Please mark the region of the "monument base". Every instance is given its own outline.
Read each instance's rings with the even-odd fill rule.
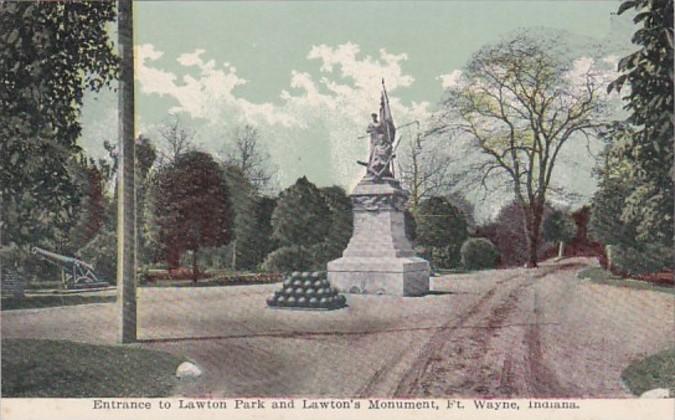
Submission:
[[[332,286],[344,293],[408,296],[420,296],[429,292],[429,263],[422,258],[412,257],[391,257],[387,258],[375,257],[343,257],[328,263],[328,280]]]

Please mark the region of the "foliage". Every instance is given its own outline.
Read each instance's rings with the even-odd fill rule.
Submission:
[[[630,365],[622,372],[621,377],[624,382],[635,395],[640,395],[649,390],[659,388],[664,388],[669,389],[671,396],[675,394],[675,362],[675,349],[669,349],[634,362]]]
[[[3,202],[2,217],[5,242],[14,242],[22,246],[54,238],[56,232],[72,217],[79,195],[68,169],[71,160],[80,150],[76,143],[81,128],[78,120],[84,91],[88,89],[98,90],[112,81],[116,76],[118,61],[106,25],[115,20],[115,2],[0,2],[0,139],[0,154],[3,158],[0,164],[0,193]]]
[[[320,190],[324,200],[330,211],[328,232],[324,241],[324,246],[318,262],[325,264],[329,261],[341,257],[342,253],[347,246],[352,234],[353,228],[353,217],[351,200],[347,195],[343,188],[336,186],[324,187]]]
[[[481,48],[466,66],[461,82],[448,90],[436,132],[458,132],[471,138],[486,157],[481,170],[483,174],[481,183],[485,186],[496,177],[507,181],[522,209],[528,247],[528,265],[536,266],[538,257],[539,235],[547,195],[561,148],[572,139],[580,135],[590,136],[598,126],[604,114],[604,107],[598,82],[590,70],[576,78],[571,77],[572,63],[558,58],[558,40],[538,37],[522,32],[510,39]]]
[[[116,284],[117,256],[117,240],[114,232],[107,230],[102,230],[78,252],[78,256],[87,263],[92,265],[99,280],[107,282],[111,284]]]
[[[404,212],[404,217],[405,233],[407,238],[411,243],[415,242],[417,237],[416,234],[417,225],[414,214],[410,210],[406,209]]]
[[[556,210],[546,217],[543,223],[543,236],[545,240],[553,242],[569,242],[575,237],[576,231],[576,225],[573,219],[562,211]]]
[[[192,151],[178,156],[174,162],[159,169],[151,184],[151,209],[148,223],[152,228],[148,232],[160,250],[160,256],[172,267],[176,267],[181,255],[187,251],[192,251],[193,259],[193,268],[196,273],[197,252],[202,247],[215,247],[228,243],[232,236],[232,214],[229,200],[230,196],[223,171],[210,155],[204,152]]]
[[[145,207],[147,186],[149,173],[157,158],[157,152],[155,147],[150,139],[142,135],[135,140],[135,173],[136,195],[136,226],[138,263],[143,264],[148,257],[149,252],[147,249],[145,227]]]
[[[477,231],[477,235],[488,238],[498,248],[500,255],[500,262],[502,266],[521,266],[529,261],[530,257],[530,251],[528,245],[527,235],[525,230],[521,207],[517,202],[513,201],[501,209],[494,221],[488,224],[478,227]],[[540,240],[537,245],[537,254],[538,258],[546,252],[547,244],[543,243]],[[551,211],[550,206],[545,206],[542,217],[546,218]]]
[[[235,255],[230,262],[235,264],[235,268],[242,268],[249,269],[256,266],[256,248],[260,245],[256,239],[256,213],[255,215],[256,198],[254,188],[241,169],[232,165],[226,165],[224,168],[225,179],[230,193],[230,201],[234,215],[232,251]]]
[[[137,348],[95,345],[65,341],[25,339],[3,339],[2,364],[3,377],[2,397],[36,397],[69,398],[116,397],[147,397],[170,396],[176,384],[175,370],[182,361],[174,356],[167,353]],[[110,372],[111,366],[115,367],[114,373]]]
[[[416,243],[424,247],[431,248],[432,264],[436,267],[449,268],[458,264],[460,259],[459,251],[462,244],[468,236],[466,220],[462,212],[445,198],[441,197],[431,197],[421,202],[416,213]]]
[[[281,247],[270,253],[265,259],[262,265],[263,271],[287,273],[295,271],[311,270],[315,267],[311,257],[311,253],[304,247],[295,245]]]
[[[637,13],[633,19],[635,23],[642,26],[635,32],[632,40],[640,49],[619,61],[618,70],[623,73],[608,86],[608,91],[621,89],[627,83],[631,89],[624,97],[627,102],[625,108],[631,113],[626,121],[630,126],[629,131],[614,144],[613,150],[618,156],[624,167],[623,180],[630,188],[620,218],[626,224],[635,226],[636,239],[645,242],[659,242],[671,247],[673,243],[673,184],[671,176],[673,157],[673,0],[627,0],[620,5],[618,14],[634,9]]]
[[[621,244],[634,246],[637,243],[635,239],[636,235],[634,224],[628,224],[623,221],[621,217],[624,204],[630,190],[630,186],[625,184],[622,180],[616,178],[604,177],[601,181],[598,189],[592,198],[591,215],[589,222],[589,235],[595,240],[607,245],[616,245]]]
[[[258,196],[254,187],[240,168],[227,164],[225,168],[226,181],[231,192],[231,201],[234,214],[234,239],[232,252],[236,253],[234,260],[235,268],[254,269],[263,261],[265,256],[275,248],[275,242],[272,238],[271,216],[276,203],[275,199]]]
[[[89,162],[83,155],[74,163],[73,177],[76,186],[82,197],[74,211],[74,221],[73,225],[69,230],[69,245],[68,247],[70,251],[77,251],[89,242],[98,233],[105,223],[105,213],[107,201],[105,195],[104,175],[95,163],[90,158]]]
[[[330,210],[326,204],[320,190],[305,177],[297,179],[295,184],[280,193],[277,205],[272,215],[273,238],[279,241],[281,245],[286,246],[298,245],[308,247],[324,241],[330,227]]]
[[[673,255],[673,249],[656,245],[646,245],[640,249],[627,246],[617,245],[609,245],[606,252],[611,265],[611,271],[618,274],[629,276],[660,272],[672,268]]]
[[[464,268],[468,270],[472,270],[487,269],[496,267],[497,261],[499,257],[499,252],[492,242],[485,238],[469,238],[461,245],[461,261]]]
[[[440,247],[431,247],[428,249],[430,261],[434,268],[440,268],[447,269],[456,267],[461,264],[461,255],[460,253],[461,243]]]

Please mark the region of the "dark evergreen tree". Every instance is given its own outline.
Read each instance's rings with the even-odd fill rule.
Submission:
[[[341,257],[342,253],[347,246],[352,234],[353,226],[353,217],[351,201],[342,187],[336,186],[322,188],[321,192],[330,212],[330,225],[328,229],[320,259],[322,263],[326,263],[331,260]]]
[[[297,245],[307,247],[314,245],[323,241],[328,233],[330,226],[330,210],[326,203],[320,190],[305,177],[297,179],[295,184],[281,192],[275,209],[272,216],[273,237],[279,241],[281,246]]]

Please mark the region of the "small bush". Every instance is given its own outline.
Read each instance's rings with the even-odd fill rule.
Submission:
[[[621,245],[607,245],[606,252],[609,262],[611,271],[616,274],[631,276],[652,273],[656,273],[670,269],[672,269],[673,255],[672,249],[656,246],[648,246],[643,250]]]
[[[493,243],[487,239],[483,238],[470,238],[463,243],[460,250],[462,264],[466,270],[471,270],[486,269],[496,267],[498,256],[499,258],[499,253]]]
[[[309,271],[312,267],[312,261],[310,252],[303,247],[295,245],[291,246],[284,246],[270,253],[265,259],[262,265],[262,270],[270,272],[279,272],[284,273],[296,271]]]
[[[460,251],[459,247],[454,244],[450,244],[450,245],[442,247],[431,247],[431,262],[434,267],[447,269],[456,267],[460,265],[461,261]]]

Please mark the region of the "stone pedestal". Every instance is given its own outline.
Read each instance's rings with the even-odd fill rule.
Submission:
[[[328,281],[339,290],[345,293],[384,294],[403,296],[423,295],[429,291],[429,262],[416,256],[405,234],[404,213],[407,194],[393,178],[375,181],[361,180],[351,195],[354,215],[354,227],[352,237],[341,258],[327,263]]]

